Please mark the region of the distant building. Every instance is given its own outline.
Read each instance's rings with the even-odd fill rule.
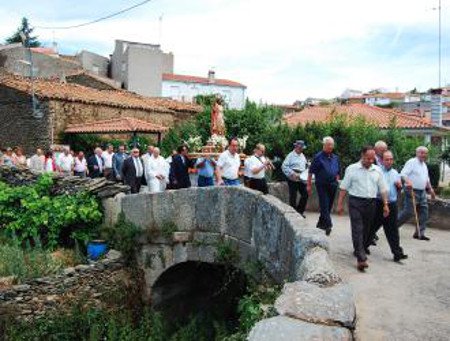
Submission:
[[[405,98],[405,94],[403,93],[398,92],[395,92],[391,93],[385,93],[365,94],[364,96],[365,100],[365,104],[371,105],[374,106],[385,106],[393,104],[399,104],[404,102]]]
[[[182,75],[167,73],[163,74],[162,91],[162,96],[165,97],[186,102],[192,102],[197,95],[202,95],[219,94],[231,109],[243,109],[245,105],[245,98],[246,86],[240,83],[234,81],[223,79],[216,79],[214,71],[209,71],[208,77],[201,77]]]
[[[148,44],[120,40],[116,40],[114,52],[111,56],[111,78],[120,83],[122,88],[145,96],[154,97],[160,97],[162,94],[162,86],[163,74],[173,73],[174,57],[172,53],[165,53],[161,50],[160,45]]]
[[[108,77],[109,63],[110,63],[109,58],[105,57],[89,51],[83,50],[75,56],[78,61],[83,69],[97,75],[104,77]]]
[[[356,98],[362,96],[363,94],[363,92],[358,90],[351,89],[347,89],[341,94],[341,98],[344,99]]]
[[[377,125],[381,130],[389,129],[393,119],[395,119],[398,128],[408,135],[423,136],[426,142],[430,142],[432,136],[447,134],[449,130],[441,127],[424,118],[418,117],[392,109],[381,108],[364,104],[350,104],[348,105],[335,105],[306,107],[301,111],[285,116],[285,120],[287,124],[292,126],[303,125],[314,122],[326,122],[331,120],[334,116],[342,114],[352,119],[356,117],[363,117],[368,121]]]

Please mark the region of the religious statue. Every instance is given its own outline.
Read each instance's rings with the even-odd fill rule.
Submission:
[[[212,108],[211,115],[211,135],[214,135],[225,136],[225,126],[223,110],[224,111],[223,105],[223,101],[219,96],[215,101]]]

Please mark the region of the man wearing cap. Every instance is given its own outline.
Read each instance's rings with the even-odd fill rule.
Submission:
[[[304,214],[308,198],[305,180],[301,178],[301,174],[307,170],[307,162],[302,150],[306,148],[304,140],[297,140],[294,144],[294,150],[289,153],[282,164],[282,170],[286,177],[287,177],[289,190],[289,199],[290,205],[298,211],[303,218],[306,218]],[[297,193],[300,193],[300,199],[297,206]]]

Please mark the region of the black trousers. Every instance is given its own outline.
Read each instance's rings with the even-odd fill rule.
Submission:
[[[367,257],[365,251],[365,242],[368,238],[372,225],[376,207],[376,200],[369,198],[362,198],[351,196],[350,195],[348,204],[349,206],[349,214],[351,222],[352,237],[354,253],[358,261],[366,261]]]
[[[261,179],[249,178],[249,188],[259,191],[260,191],[265,194],[268,194],[268,189],[267,182],[265,178]]]
[[[130,179],[128,183],[125,183],[130,186],[131,194],[139,193],[142,183],[142,178],[144,177],[135,177],[131,179]]]
[[[289,201],[291,206],[296,209],[299,213],[303,214],[305,210],[308,198],[308,195],[305,182],[300,181],[296,182],[289,180],[288,179],[289,197]],[[301,197],[300,198],[298,205],[297,204],[297,193],[299,193]]]
[[[320,215],[319,220],[316,227],[323,229],[328,229],[333,226],[331,218],[331,213],[333,206],[338,186],[338,182],[332,182],[330,183],[316,183],[316,188],[318,196],[320,209]]]
[[[373,240],[375,235],[381,226],[383,226],[384,232],[392,253],[395,256],[399,256],[403,254],[403,250],[400,246],[400,242],[399,231],[397,221],[398,207],[397,202],[389,203],[389,207],[390,213],[388,217],[383,217],[383,202],[380,200],[376,200],[376,210],[373,224],[372,224],[370,232],[365,242],[365,247],[368,248]]]

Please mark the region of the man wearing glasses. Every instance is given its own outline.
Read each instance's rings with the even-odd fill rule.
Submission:
[[[127,158],[123,163],[122,172],[122,178],[125,184],[129,186],[131,190],[131,194],[139,193],[141,187],[143,174],[144,174],[144,166],[140,157],[140,153],[138,148],[133,148],[132,150],[131,157]]]

